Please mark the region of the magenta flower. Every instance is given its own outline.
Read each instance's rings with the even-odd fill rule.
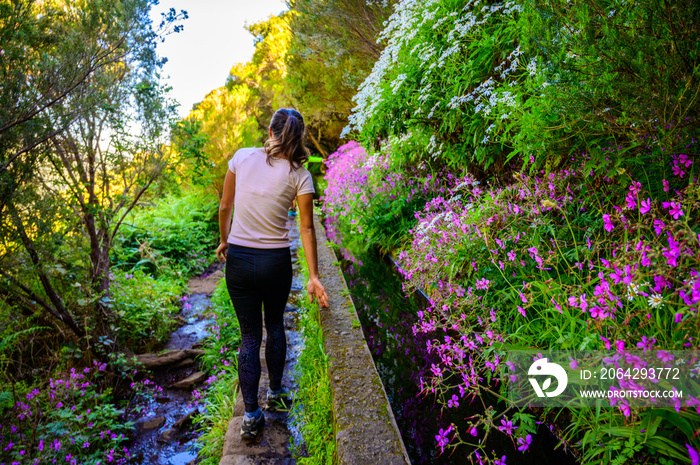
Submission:
[[[525,438],[518,438],[518,451],[524,452],[527,451],[532,441],[532,437],[529,433]]]
[[[455,408],[459,407],[458,397],[456,395],[452,395],[452,397],[448,402],[448,407],[451,408]]]
[[[656,219],[654,221],[654,229],[657,236],[662,232],[665,227],[665,223],[663,221]]]
[[[642,336],[642,341],[637,343],[636,346],[637,348],[642,350],[645,352],[651,349],[652,345],[656,342],[656,339],[652,337],[648,340],[646,336]]]
[[[651,206],[651,202],[650,198],[647,198],[646,202],[645,200],[641,201],[640,208],[640,213],[645,214],[650,211]]]
[[[700,454],[693,448],[688,444],[686,443],[685,445],[688,451],[689,457],[691,460],[691,464],[694,465],[699,465],[700,463]]]
[[[610,216],[609,214],[603,214],[604,226],[604,227],[607,232],[611,232],[614,228],[614,226],[611,221]]]
[[[452,428],[451,424],[446,430],[440,429],[438,435],[435,435],[435,438],[438,443],[438,445],[441,449],[441,453],[444,452],[444,447],[448,444],[450,440],[446,436],[451,432]]]
[[[667,192],[670,190],[669,182],[667,180],[663,179],[662,181],[663,185],[663,189],[666,193]]]
[[[663,202],[662,204],[664,209],[669,209],[669,213],[675,220],[679,219],[679,217],[684,215],[684,213],[681,208],[681,204],[676,202]]]
[[[512,435],[513,431],[517,429],[517,427],[513,425],[513,422],[504,418],[502,419],[501,420],[501,425],[503,426],[499,426],[498,429],[508,435]]]

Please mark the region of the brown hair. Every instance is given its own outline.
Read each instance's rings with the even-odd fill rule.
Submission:
[[[265,146],[267,153],[267,163],[272,166],[271,158],[283,158],[289,161],[290,165],[290,171],[297,169],[305,163],[309,157],[309,150],[304,146],[305,132],[305,127],[302,115],[297,110],[283,108],[276,111],[272,117],[269,128],[272,130],[272,137],[265,142]]]

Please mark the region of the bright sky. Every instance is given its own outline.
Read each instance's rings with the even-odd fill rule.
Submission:
[[[165,42],[158,45],[158,54],[168,58],[162,74],[172,88],[171,97],[180,102],[179,113],[183,118],[189,113],[193,104],[199,102],[212,90],[224,85],[229,72],[234,64],[247,62],[251,59],[254,50],[253,37],[244,27],[287,10],[284,0],[162,0],[150,13],[156,29],[161,22],[161,13],[173,8],[187,11],[189,18],[180,24],[184,25],[184,31],[167,35]]]

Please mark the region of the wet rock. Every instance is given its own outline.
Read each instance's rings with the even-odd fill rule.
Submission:
[[[190,412],[184,416],[179,420],[173,424],[173,428],[180,428],[188,421],[189,421],[194,418],[198,411],[195,409]]]
[[[193,385],[202,381],[207,377],[206,373],[202,371],[199,371],[178,382],[174,383],[171,387],[179,389],[190,389]]]
[[[173,365],[174,368],[178,368],[190,366],[195,364],[194,360],[191,358],[187,358]]]
[[[177,434],[178,430],[175,428],[171,428],[161,433],[160,437],[158,438],[158,442],[159,442],[163,443],[168,442],[173,439],[173,437]]]
[[[288,449],[290,434],[285,424],[275,420],[266,418],[266,423],[259,437],[254,440],[248,441],[242,440],[240,433],[243,417],[239,416],[232,419],[229,424],[225,439],[222,456],[224,459],[228,456],[263,456],[270,459],[278,459],[291,457],[291,453]]]
[[[151,430],[156,429],[161,427],[165,424],[166,420],[164,416],[160,416],[152,419],[151,420],[147,420],[141,423],[141,427],[145,430]]]
[[[138,362],[144,365],[144,367],[149,369],[170,366],[187,358],[199,356],[204,354],[204,350],[194,349],[186,349],[182,350],[172,350],[164,352],[160,354],[142,354],[136,356]]]

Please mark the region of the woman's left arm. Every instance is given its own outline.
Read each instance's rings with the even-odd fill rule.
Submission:
[[[216,251],[217,256],[221,262],[226,260],[226,252],[228,245],[227,240],[230,232],[231,222],[235,196],[235,174],[229,169],[227,172],[224,184],[219,211],[220,244]]]

